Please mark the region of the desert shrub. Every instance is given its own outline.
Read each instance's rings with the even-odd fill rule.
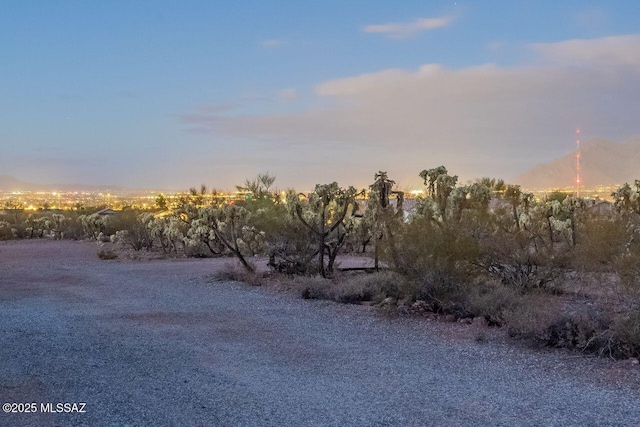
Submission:
[[[12,233],[14,237],[14,238],[21,239],[27,238],[29,235],[26,225],[23,223],[14,223],[16,224],[12,224]]]
[[[372,301],[375,296],[375,289],[360,281],[345,281],[334,284],[335,285],[331,287],[329,296],[331,300],[345,304],[355,304],[364,301]]]
[[[241,268],[236,264],[232,262],[227,262],[222,267],[218,268],[212,276],[213,280],[218,282],[229,281],[243,282],[255,286],[260,286],[262,277],[261,275],[255,272],[255,265],[253,273],[243,268]]]
[[[608,324],[600,312],[593,310],[583,310],[581,311],[571,312],[565,313],[545,328],[540,337],[546,345],[554,347],[576,348],[582,351],[593,352],[604,352],[612,346],[611,335],[608,330]]]
[[[630,308],[636,308],[640,303],[640,232],[636,231],[634,238],[627,246],[626,253],[615,260],[614,269],[619,280],[619,286],[620,296],[626,301]]]
[[[364,301],[374,301],[379,302],[387,298],[391,298],[395,300],[415,301],[419,291],[416,283],[397,273],[389,271],[380,271],[382,272],[363,273],[341,276],[333,288],[334,295],[332,299],[338,302],[347,303],[354,303]]]
[[[522,296],[520,303],[511,309],[505,311],[504,316],[505,322],[508,328],[508,332],[510,336],[519,338],[532,339],[541,341],[545,330],[562,316],[563,310],[560,304],[550,299],[549,296],[537,294],[528,294]]]
[[[425,301],[434,313],[453,314],[457,317],[467,317],[472,315],[467,306],[470,299],[468,295],[483,278],[480,270],[477,266],[477,259],[481,255],[477,228],[478,221],[473,222],[472,227],[466,227],[459,223],[445,223],[434,220],[432,215],[418,215],[397,234],[394,257],[387,257],[388,262],[396,266],[397,270],[406,276],[416,287],[416,299]]]
[[[136,228],[140,211],[129,209],[125,209],[107,217],[101,231],[106,235],[112,235],[121,230],[131,230]]]
[[[616,266],[616,260],[625,253],[630,236],[625,222],[618,219],[602,218],[595,217],[586,222],[582,231],[582,241],[575,247],[573,255],[573,264],[578,270],[589,271],[612,271]]]
[[[276,275],[276,280],[286,288],[294,290],[304,299],[323,299],[348,304],[355,304],[366,301],[380,302],[388,297],[398,301],[404,299],[408,301],[414,300],[417,293],[417,286],[400,274],[388,271],[367,273],[363,272],[338,274],[331,278],[323,278],[319,275],[313,276],[304,276]]]
[[[334,286],[333,280],[324,278],[318,275],[319,276],[301,277],[297,277],[292,280],[291,284],[299,293],[302,298],[307,299],[319,299],[332,300],[334,294],[333,290]]]
[[[478,255],[478,249],[477,241],[456,227],[437,222],[427,216],[418,216],[402,228],[394,242],[395,255],[390,257],[391,248],[385,247],[388,262],[395,264],[396,269],[411,276],[419,277],[426,271],[437,269],[442,273],[462,279],[472,274],[471,263]]]
[[[510,336],[527,338],[546,346],[560,348],[567,348],[614,358],[624,358],[640,354],[640,314],[634,312],[611,319],[611,314],[602,308],[586,307],[570,309],[560,307],[556,305],[550,306],[540,299],[528,299],[507,316],[507,321]]]
[[[507,313],[512,312],[520,303],[522,296],[519,292],[511,288],[498,285],[497,286],[480,285],[476,286],[472,286],[467,293],[465,299],[465,308],[473,317],[480,316],[485,318],[489,325],[499,326],[504,324],[506,319]]]
[[[415,283],[418,289],[416,297],[434,304],[435,311],[461,311],[459,307],[453,307],[462,303],[464,294],[467,286],[475,281],[477,275],[474,271],[473,260],[477,257],[478,249],[477,242],[467,234],[454,227],[449,226],[436,222],[426,215],[414,219],[402,229],[398,236],[393,259],[389,259],[389,263],[394,263],[398,271],[404,274]]]
[[[302,298],[307,299],[316,299],[329,300],[347,304],[353,304],[362,301],[370,301],[373,295],[372,289],[367,288],[365,284],[349,281],[343,282],[336,279],[326,279],[318,275],[310,277],[298,278],[294,281],[299,292]]]
[[[270,223],[269,231],[267,232],[268,240],[269,266],[279,273],[290,275],[304,275],[309,276],[313,275],[319,271],[319,267],[317,263],[318,243],[314,234],[300,222],[291,217],[284,216],[284,221],[278,222],[274,221]]]
[[[622,315],[615,319],[611,327],[612,332],[617,342],[616,351],[619,356],[622,357],[640,356],[640,309],[635,309],[625,315]]]
[[[379,271],[379,272],[359,274],[347,279],[359,283],[367,289],[370,289],[373,293],[375,300],[381,300],[389,297],[398,300],[415,301],[418,297],[420,290],[416,282],[408,279],[407,277],[392,271]]]
[[[102,249],[104,250],[100,250],[97,254],[98,258],[102,259],[103,260],[112,260],[118,258],[118,256],[114,251],[107,249]]]
[[[6,221],[0,220],[0,240],[9,240],[15,237],[10,223]]]
[[[430,305],[432,311],[441,314],[453,314],[460,318],[469,316],[469,314],[465,307],[465,294],[469,289],[468,284],[459,281],[449,270],[437,269],[431,270],[424,270],[420,276],[414,278],[418,289],[417,299],[425,301]]]
[[[67,213],[68,219],[64,224],[62,231],[62,238],[65,239],[77,240],[81,240],[85,237],[82,223],[77,220],[78,215],[74,213],[70,214]]]
[[[118,215],[116,220],[112,221],[109,226],[116,224],[120,228],[112,234],[104,233],[112,236],[111,240],[124,246],[128,246],[137,251],[142,249],[151,250],[157,246],[162,248],[165,253],[169,251],[173,245],[165,237],[165,232],[168,228],[169,222],[162,218],[155,218],[153,214],[148,212],[144,212],[136,215],[134,211],[125,211],[120,215]]]
[[[555,290],[563,272],[555,262],[548,252],[536,250],[530,238],[524,232],[512,233],[497,231],[489,237],[482,239],[480,244],[481,248],[479,257],[475,263],[480,269],[496,279],[500,280],[503,285],[522,291],[527,291],[538,289]]]
[[[198,258],[210,258],[215,256],[210,249],[202,242],[192,240],[188,240],[184,246],[184,252],[185,256],[189,257]]]

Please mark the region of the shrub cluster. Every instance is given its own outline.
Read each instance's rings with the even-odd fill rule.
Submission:
[[[548,345],[579,348],[584,351],[621,356],[640,355],[640,181],[622,186],[612,194],[613,203],[595,201],[557,192],[539,200],[516,185],[488,178],[466,185],[461,184],[442,166],[420,172],[426,192],[411,208],[385,172],[377,172],[368,191],[340,187],[336,182],[318,186],[309,194],[271,190],[275,177],[265,173],[239,187],[247,197],[232,203],[204,187],[194,188],[171,203],[162,198],[163,212],[123,211],[108,217],[85,211],[27,213],[15,210],[0,215],[0,239],[25,238],[85,238],[122,245],[136,251],[144,250],[197,257],[210,256],[236,256],[245,272],[244,281],[256,277],[253,256],[264,256],[272,270],[284,274],[304,298],[324,298],[346,303],[393,301],[402,305],[417,304],[432,311],[461,318],[482,316],[491,325],[507,325],[514,336],[532,337]],[[377,273],[337,277],[336,257],[349,250],[372,256]],[[590,307],[554,306],[563,296],[569,296],[582,291]],[[589,277],[602,277],[601,287],[584,291],[583,286]]]

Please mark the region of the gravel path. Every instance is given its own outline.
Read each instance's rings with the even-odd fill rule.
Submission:
[[[0,426],[518,426],[638,426],[640,421],[640,390],[631,383],[591,381],[589,371],[602,362],[555,353],[542,353],[505,345],[446,338],[440,325],[413,319],[388,319],[370,308],[306,301],[262,289],[229,283],[209,283],[206,278],[221,262],[213,260],[100,261],[96,256],[96,246],[81,242],[0,242],[0,402],[86,402],[85,413],[58,413],[0,414]],[[565,370],[569,359],[578,367]]]

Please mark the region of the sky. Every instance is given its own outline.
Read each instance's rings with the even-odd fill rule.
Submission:
[[[403,188],[421,188],[420,170],[444,165],[463,181],[486,176],[510,179],[542,162],[548,162],[575,150],[575,130],[580,127],[582,139],[603,138],[620,142],[640,137],[640,1],[413,1],[310,0],[306,1],[162,1],[0,0],[0,172],[28,182],[102,184],[139,188],[184,189],[202,184],[227,190],[264,171],[276,176],[277,187],[304,189],[333,181],[362,188],[371,183],[375,172],[383,170]]]

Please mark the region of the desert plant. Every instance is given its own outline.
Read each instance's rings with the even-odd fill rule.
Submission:
[[[99,259],[106,260],[112,260],[118,258],[118,256],[114,251],[106,249],[101,249],[103,250],[98,251],[97,255]]]
[[[640,356],[640,308],[635,308],[627,313],[619,316],[615,319],[611,327],[614,336],[618,345],[616,349],[619,357],[636,357]]]
[[[510,288],[498,285],[480,285],[470,287],[465,296],[465,307],[469,314],[475,317],[480,316],[484,317],[489,325],[493,325],[500,326],[505,324],[508,313],[512,312],[521,302],[522,297],[520,293]]]
[[[304,226],[311,231],[318,241],[318,270],[320,275],[324,277],[332,273],[335,260],[353,226],[348,217],[354,214],[357,209],[355,198],[357,191],[352,187],[345,189],[339,187],[337,182],[324,185],[316,185],[314,192],[309,195],[308,199],[303,201],[295,194],[290,194],[287,201],[293,213]],[[325,265],[325,254],[328,260]]]

